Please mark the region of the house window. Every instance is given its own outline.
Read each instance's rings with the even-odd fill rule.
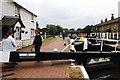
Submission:
[[[104,30],[102,26],[101,30],[103,31]]]
[[[114,30],[116,30],[117,25],[115,23],[114,26]]]
[[[16,39],[20,39],[20,28],[18,27],[16,27],[16,34],[15,35]]]
[[[97,26],[96,29],[97,30],[98,30]]]
[[[34,29],[31,29],[31,37],[34,37]]]
[[[110,25],[108,25],[107,28],[107,30],[110,29]]]
[[[34,15],[32,13],[31,17],[31,21],[34,22]]]
[[[15,15],[18,16],[19,16],[20,12],[20,10],[17,6],[15,9]]]

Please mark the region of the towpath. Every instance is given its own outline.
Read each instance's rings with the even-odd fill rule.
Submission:
[[[71,65],[70,63],[72,62],[69,60],[57,60],[55,61],[47,61],[33,62],[35,61],[31,62],[21,62],[16,65],[15,66],[13,69],[12,73],[14,73],[14,75],[11,75],[4,78],[69,78],[69,68]],[[55,39],[51,40],[45,40],[43,43],[43,47],[42,45],[41,51],[46,52],[53,52],[54,47],[55,48],[59,49],[57,50],[60,51],[65,48],[64,44],[64,40],[62,40],[62,38],[56,37]],[[32,46],[30,46],[19,50],[17,51],[30,51],[31,47]],[[68,45],[68,39],[65,40],[67,43]],[[7,65],[3,64],[3,67]],[[69,49],[68,50],[69,52]],[[9,71],[8,72],[9,74]]]
[[[51,40],[45,40],[44,39],[43,44],[41,48],[41,52],[53,52],[53,51],[56,47],[60,53],[62,50],[63,49],[67,46],[64,46],[64,42],[67,42],[65,43],[69,44],[69,41],[67,37],[64,41],[62,38],[56,37],[55,39]],[[17,50],[19,51],[31,51],[31,46],[21,49]],[[64,51],[68,52],[69,51],[69,47]]]

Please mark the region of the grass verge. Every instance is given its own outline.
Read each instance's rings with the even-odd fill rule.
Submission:
[[[55,38],[53,37],[49,37],[49,38],[44,39],[46,40],[53,40]]]

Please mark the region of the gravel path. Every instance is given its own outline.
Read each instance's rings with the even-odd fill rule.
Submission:
[[[69,41],[67,37],[66,40],[61,39],[63,38],[56,37],[55,39],[51,40],[45,40],[44,39],[43,44],[41,48],[41,51],[44,52],[53,52],[54,49],[57,48],[59,52],[67,46],[64,46],[64,42],[66,42],[68,46]],[[26,47],[22,49],[16,50],[19,51],[31,51],[31,47],[33,46],[30,46]],[[69,50],[69,46],[68,49],[65,50],[65,52],[68,52]]]

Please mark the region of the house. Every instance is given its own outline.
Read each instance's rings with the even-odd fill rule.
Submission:
[[[1,44],[2,39],[6,34],[6,32],[10,29],[12,29],[14,33],[14,38],[16,39],[17,49],[31,45],[32,45],[33,40],[35,33],[34,35],[34,31],[36,28],[36,19],[37,15],[36,15],[20,5],[20,4],[17,3],[12,0],[0,0],[0,48],[2,51],[2,42]]]
[[[116,18],[114,18],[114,14],[112,14],[111,19],[112,20],[107,20],[107,17],[104,22],[102,19],[101,21],[102,22],[94,26],[91,30],[92,31],[91,36],[92,34],[98,36],[99,38],[103,38],[103,37],[107,39],[120,39],[120,0],[118,3],[118,17]]]
[[[107,21],[107,17],[105,21],[106,22],[103,22],[98,25],[100,33],[101,32],[111,32],[111,33],[115,32],[119,32],[120,28],[119,26],[120,22],[120,18],[119,17],[114,19],[112,15],[111,20]]]
[[[118,39],[120,36],[119,37],[120,31],[119,33],[120,29],[120,17],[116,18],[114,18],[114,14],[112,14],[111,20],[107,20],[107,18],[106,18],[104,23],[102,19],[101,22],[101,23],[94,26],[91,31],[94,31],[92,32],[97,34],[96,35],[100,37],[101,36],[102,38],[101,34],[104,33],[105,38],[109,39],[107,38],[114,39]]]

